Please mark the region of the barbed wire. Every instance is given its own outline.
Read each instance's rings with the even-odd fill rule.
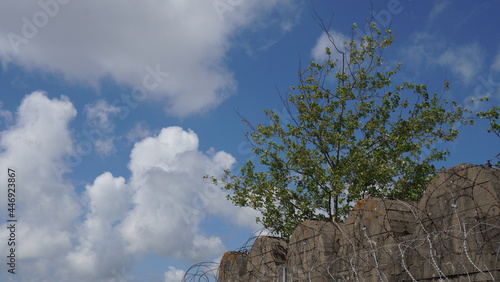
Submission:
[[[419,203],[397,200],[370,198],[358,202],[344,223],[307,221],[298,225],[290,239],[262,236],[263,230],[254,233],[240,249],[225,254],[220,263],[214,262],[197,264],[187,271],[183,281],[423,281],[500,281],[500,168],[462,164],[440,172],[430,185]]]

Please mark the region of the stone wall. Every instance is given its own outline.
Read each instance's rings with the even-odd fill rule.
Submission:
[[[283,275],[286,281],[438,281],[448,279],[454,281],[491,281],[500,280],[500,169],[464,164],[460,164],[451,168],[441,171],[429,185],[421,200],[417,203],[394,200],[371,198],[358,201],[344,223],[323,222],[311,220],[301,223],[295,230],[289,240],[263,236],[256,239],[249,252],[227,252],[222,259],[218,273],[218,281],[283,281]]]

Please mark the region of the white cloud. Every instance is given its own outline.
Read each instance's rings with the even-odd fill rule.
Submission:
[[[342,62],[342,55],[336,51],[335,46],[331,43],[330,39],[326,33],[322,33],[322,34],[317,40],[315,47],[312,49],[311,54],[314,60],[318,62],[325,62],[328,60],[328,56],[325,52],[325,48],[329,46],[331,53],[331,58],[334,62],[337,59]],[[345,42],[349,43],[350,37],[338,32],[334,31],[329,31],[330,35],[334,41],[335,45],[341,52],[345,52],[347,50],[344,43]]]
[[[183,278],[185,274],[186,273],[182,270],[176,269],[175,267],[169,266],[169,270],[164,273],[165,282],[177,282],[182,281]]]
[[[460,76],[467,83],[471,81],[478,73],[481,70],[484,58],[482,51],[478,43],[472,43],[467,45],[455,47],[450,47],[443,53],[438,57],[437,63],[441,65],[450,68],[450,71]]]
[[[96,178],[93,185],[87,185],[86,188],[90,202],[89,206],[91,210],[90,211],[92,215],[98,215],[100,219],[107,223],[111,224],[118,220],[121,220],[123,216],[130,209],[132,191],[125,182],[123,177],[114,178],[111,173],[107,172]]]
[[[136,143],[131,153],[129,167],[133,176],[128,180],[105,171],[85,188],[85,192],[79,196],[66,178],[58,176],[50,164],[62,160],[66,153],[66,149],[73,146],[68,124],[76,115],[76,111],[68,98],[50,99],[42,92],[34,92],[23,99],[12,126],[0,133],[0,168],[12,167],[16,169],[18,183],[22,187],[17,194],[17,214],[20,225],[17,231],[17,238],[22,244],[18,248],[19,263],[24,266],[18,274],[25,281],[114,281],[127,274],[136,258],[144,254],[153,254],[194,261],[207,260],[226,250],[219,235],[208,234],[199,225],[208,216],[235,223],[239,221],[242,226],[256,228],[254,211],[236,207],[226,200],[226,193],[202,179],[204,175],[220,175],[223,169],[230,167],[236,160],[228,153],[211,150],[205,153],[198,150],[199,139],[194,132],[177,127],[163,128],[158,136],[146,138]],[[7,237],[8,230],[4,222],[1,226],[0,236]],[[0,245],[0,252],[7,253],[7,244]],[[0,181],[6,183],[6,174],[0,174]],[[176,271],[171,269],[168,275],[178,275]],[[6,206],[7,202],[3,196],[1,206]]]
[[[115,178],[108,172],[106,172],[95,179],[93,185],[86,185],[86,196],[88,200],[88,212],[78,235],[78,243],[71,252],[67,254],[66,260],[70,274],[79,277],[85,277],[89,280],[113,276],[112,269],[120,269],[130,264],[131,258],[124,255],[123,241],[119,233],[113,228],[114,224],[122,220],[131,207],[132,189],[125,183],[125,179],[121,177]]]
[[[152,168],[159,167],[167,171],[174,169],[188,169],[187,167],[175,165],[176,156],[185,152],[195,152],[198,146],[199,141],[195,133],[190,130],[186,132],[181,127],[170,127],[162,130],[158,136],[154,137],[149,137],[135,144],[133,151],[131,153],[131,161],[129,165],[130,170],[136,175],[142,176],[143,173],[151,170]]]
[[[229,38],[254,22],[266,23],[274,26],[270,10],[291,11],[280,15],[285,30],[290,28],[289,19],[297,15],[289,14],[297,10],[286,8],[297,5],[294,0],[275,0],[235,1],[221,14],[214,5],[215,1],[174,0],[164,1],[100,1],[96,0],[80,1],[45,0],[26,3],[10,1],[4,3],[0,12],[0,33],[7,35],[0,38],[0,60],[4,66],[11,62],[31,70],[37,69],[63,75],[66,79],[88,83],[97,87],[101,79],[109,78],[123,85],[147,88],[149,96],[165,100],[168,113],[178,116],[183,116],[207,110],[216,106],[235,90],[236,84],[232,74],[224,65],[224,57],[230,46]]]
[[[207,154],[198,151],[198,138],[193,131],[185,131],[179,127],[169,127],[162,130],[158,136],[146,138],[135,145],[132,151],[129,167],[132,172],[131,185],[136,191],[134,195],[134,208],[119,227],[127,243],[127,251],[133,253],[154,252],[159,254],[196,260],[216,254],[224,250],[221,239],[215,236],[205,236],[198,232],[198,224],[210,214],[234,220],[243,213],[249,216],[253,215],[245,209],[237,209],[225,199],[225,194],[202,179],[204,175],[218,175],[222,170],[231,166],[235,161],[232,156],[224,152],[211,152]],[[178,236],[181,229],[183,236]]]
[[[18,242],[22,242],[17,249],[17,256],[24,259],[31,259],[37,263],[28,263],[25,269],[20,270],[20,274],[25,274],[26,281],[42,277],[47,273],[49,269],[60,262],[61,256],[71,250],[74,230],[73,222],[81,213],[79,202],[72,186],[65,182],[59,182],[50,164],[61,159],[66,154],[65,147],[71,145],[71,140],[68,124],[76,116],[76,111],[68,98],[63,96],[59,99],[49,99],[43,92],[35,92],[25,97],[17,111],[14,124],[6,130],[0,133],[0,168],[14,168],[16,172],[16,182],[19,188],[16,192],[16,214],[19,224],[16,230]],[[2,223],[0,233],[2,238],[7,238],[6,225]],[[7,253],[7,244],[1,244],[0,252]],[[0,179],[3,183],[7,183],[6,174],[2,172]],[[7,207],[6,198],[2,197],[1,206]]]

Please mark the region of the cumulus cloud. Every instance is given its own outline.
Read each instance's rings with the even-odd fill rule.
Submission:
[[[271,10],[297,12],[286,7],[298,5],[291,0],[233,1],[229,4],[224,1],[222,9],[218,1],[171,0],[167,1],[101,1],[95,0],[81,1],[43,0],[27,3],[12,1],[5,2],[0,13],[0,33],[7,35],[0,38],[0,60],[4,66],[13,63],[31,70],[41,70],[63,75],[68,80],[89,83],[97,88],[103,78],[108,78],[139,91],[148,91],[148,97],[164,100],[168,113],[178,116],[183,116],[207,110],[216,106],[235,90],[236,83],[231,72],[224,64],[224,56],[231,46],[229,38],[255,21],[266,23]],[[287,13],[280,15],[284,23],[282,28],[290,29],[289,19],[296,15]]]
[[[199,140],[196,134],[190,130],[186,131],[179,127],[163,128],[158,136],[146,138],[136,143],[131,153],[129,168],[132,173],[130,185],[136,189],[133,200],[134,208],[123,222],[120,229],[127,243],[127,251],[133,253],[151,252],[196,260],[215,254],[224,250],[222,242],[218,236],[206,236],[198,232],[198,224],[210,214],[235,220],[245,215],[253,219],[255,215],[245,209],[234,209],[225,198],[225,194],[202,179],[203,175],[217,175],[234,163],[235,159],[230,155],[224,152],[216,152],[212,151],[205,153],[198,151]],[[141,240],[145,236],[150,240]],[[175,240],[166,240],[166,238],[175,238]],[[183,236],[178,236],[181,229]]]
[[[89,279],[95,279],[109,276],[113,274],[111,270],[118,270],[131,264],[131,257],[124,256],[124,250],[122,237],[113,227],[116,223],[121,221],[130,209],[132,204],[131,199],[132,193],[132,189],[125,183],[125,179],[121,177],[114,178],[111,173],[106,172],[97,177],[92,185],[87,185],[85,195],[88,200],[87,205],[89,210],[78,234],[78,243],[71,252],[66,255],[66,260],[70,274],[79,277],[85,277]]]
[[[450,47],[443,53],[439,57],[437,61],[441,66],[445,66],[450,68],[451,72],[456,74],[460,76],[466,83],[470,82],[478,73],[481,70],[484,58],[482,51],[478,43],[472,43],[467,45],[455,47]]]
[[[49,99],[45,93],[35,92],[24,98],[18,109],[12,126],[0,133],[0,167],[16,169],[18,183],[23,188],[18,190],[16,216],[20,219],[16,237],[21,243],[17,254],[23,267],[19,274],[24,281],[114,281],[127,274],[131,269],[135,259],[145,254],[153,254],[194,261],[207,260],[226,250],[222,240],[217,234],[208,234],[200,227],[200,223],[209,216],[256,229],[254,210],[237,208],[225,199],[227,194],[203,179],[204,175],[220,175],[224,169],[231,167],[235,160],[230,154],[212,149],[207,152],[199,151],[199,138],[193,131],[175,127],[163,128],[158,135],[147,137],[135,143],[130,155],[129,168],[131,172],[130,180],[104,172],[87,185],[81,195],[76,194],[75,189],[64,176],[58,175],[50,164],[61,160],[67,152],[65,148],[73,147],[69,122],[78,114],[67,97]],[[177,277],[180,272],[171,268],[164,277]],[[1,226],[0,235],[6,238],[8,230],[4,222]],[[0,245],[0,252],[7,253],[7,244]],[[6,174],[0,174],[0,181],[7,182]],[[1,197],[2,207],[7,205],[6,199]],[[6,216],[2,211],[1,215],[5,220]]]
[[[19,188],[16,192],[16,206],[15,215],[18,220],[17,236],[18,242],[23,242],[17,249],[17,256],[35,261],[31,268],[27,267],[22,273],[27,273],[26,281],[45,275],[53,263],[59,263],[61,256],[71,250],[74,230],[73,224],[75,219],[82,213],[78,198],[72,185],[65,182],[59,182],[50,164],[55,161],[60,160],[65,154],[65,146],[71,145],[71,138],[68,126],[69,122],[76,116],[76,111],[69,99],[64,96],[58,99],[49,99],[43,92],[34,92],[23,99],[17,111],[13,125],[0,133],[0,165],[2,169],[13,168],[16,172],[16,178]],[[1,224],[1,237],[6,238],[6,224]],[[7,253],[7,244],[1,244],[0,249],[1,253]],[[7,183],[6,174],[2,172],[0,179],[3,183]],[[2,197],[2,207],[7,207],[6,198]],[[2,212],[2,217],[7,216]]]

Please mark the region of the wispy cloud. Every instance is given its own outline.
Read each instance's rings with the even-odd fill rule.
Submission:
[[[429,18],[428,23],[431,24],[432,24],[435,19],[447,8],[452,4],[452,1],[450,0],[437,0],[439,1],[435,1],[431,10],[429,14]]]
[[[455,47],[450,47],[443,53],[439,57],[437,61],[441,66],[448,67],[452,73],[459,75],[465,82],[465,83],[469,83],[473,78],[477,76],[483,65],[484,57],[481,49],[478,43],[472,43],[467,45]]]
[[[500,72],[500,46],[499,48],[498,53],[495,57],[491,66],[491,68],[492,70]]]
[[[151,135],[151,131],[148,129],[147,125],[143,122],[139,122],[125,135],[126,139],[130,142],[134,142],[136,141],[144,138]]]
[[[2,109],[4,103],[0,102],[0,116],[3,120],[4,123],[8,124],[12,122],[12,119],[13,117],[11,112],[7,110]]]
[[[410,69],[425,73],[426,69],[438,66],[443,67],[454,75],[459,80],[466,84],[470,83],[479,73],[482,69],[484,65],[484,57],[483,50],[479,43],[475,42],[463,45],[452,45],[444,39],[439,38],[431,33],[425,31],[423,32],[417,32],[413,34],[410,41],[402,47],[401,51],[402,59]]]
[[[104,100],[99,100],[91,104],[89,104],[84,107],[84,111],[86,115],[87,121],[91,126],[108,127],[110,123],[110,118],[120,113],[120,109],[118,107],[110,105]]]
[[[108,156],[116,151],[114,143],[114,136],[110,135],[114,130],[115,126],[111,119],[120,113],[120,109],[118,107],[110,105],[104,100],[99,100],[84,107],[84,111],[86,115],[86,120],[87,136],[95,135],[93,146],[95,146],[97,152],[105,156]],[[96,133],[99,128],[98,134]]]

